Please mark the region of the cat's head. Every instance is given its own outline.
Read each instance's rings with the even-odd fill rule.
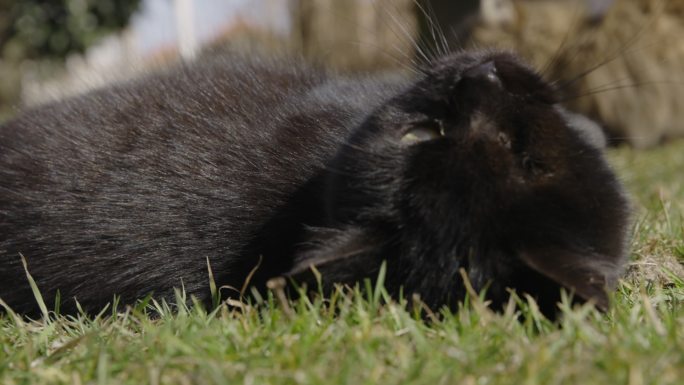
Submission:
[[[402,287],[405,293],[419,293],[427,304],[435,306],[461,300],[464,292],[459,269],[463,268],[476,289],[487,288],[493,302],[505,302],[508,287],[529,293],[548,309],[554,307],[562,286],[576,293],[576,297],[607,306],[607,289],[615,285],[625,259],[629,208],[623,189],[606,162],[592,129],[576,125],[573,117],[556,104],[553,88],[512,54],[497,52],[460,53],[434,62],[415,83],[371,115],[355,133],[331,165],[326,192],[330,224],[340,230],[322,232],[320,244],[302,255],[293,271],[297,276],[313,264],[322,272],[324,281],[349,283],[376,273],[382,260],[387,260],[387,285],[392,291]]]

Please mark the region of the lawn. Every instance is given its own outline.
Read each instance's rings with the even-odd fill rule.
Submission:
[[[109,311],[94,319],[55,317],[49,321],[27,322],[11,315],[0,316],[0,384],[344,384],[680,384],[684,382],[684,272],[684,141],[641,153],[625,148],[610,150],[610,158],[632,194],[635,208],[632,260],[626,276],[614,296],[612,309],[604,315],[587,306],[571,309],[564,303],[562,320],[553,323],[540,316],[533,304],[523,299],[511,303],[504,314],[493,314],[475,296],[457,313],[409,310],[401,303],[383,304],[384,293],[378,287],[367,295],[355,292],[336,293],[328,302],[304,299],[293,303],[282,302],[272,293],[261,306],[221,307],[210,313],[197,307],[171,310],[163,304],[149,303],[162,315],[158,318],[146,317],[143,306],[113,316]]]

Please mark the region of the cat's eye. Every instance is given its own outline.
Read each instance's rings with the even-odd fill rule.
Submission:
[[[497,136],[497,138],[500,144],[507,149],[511,149],[512,146],[510,138],[505,133],[501,132],[499,132]]]
[[[401,139],[401,142],[408,145],[431,140],[439,138],[444,136],[445,134],[443,126],[440,121],[434,121],[429,124],[423,124],[413,127],[406,132]]]
[[[533,175],[539,176],[542,175],[553,175],[550,171],[540,160],[525,152],[521,153],[521,165],[525,170]]]

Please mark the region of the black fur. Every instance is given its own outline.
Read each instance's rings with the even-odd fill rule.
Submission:
[[[117,294],[127,304],[150,293],[170,300],[176,286],[206,302],[210,298],[207,257],[218,284],[241,288],[249,272],[259,264],[251,283],[261,288],[269,278],[286,274],[297,280],[311,281],[310,264],[322,272],[325,286],[375,277],[383,260],[387,261],[386,287],[393,293],[419,293],[428,306],[453,305],[465,295],[459,268],[466,271],[476,290],[488,286],[489,296],[496,305],[506,300],[508,287],[529,292],[548,311],[558,299],[561,285],[574,290],[579,297],[607,306],[606,289],[614,285],[624,263],[628,212],[623,190],[597,147],[591,144],[554,103],[554,90],[511,54],[495,52],[463,52],[436,61],[414,78],[376,76],[345,78],[284,60],[216,58],[29,111],[0,128],[0,297],[15,310],[30,315],[38,310],[21,265],[20,252],[49,305],[59,289],[65,312],[73,311],[75,297],[84,309],[97,312]],[[440,130],[436,137],[407,144],[401,138],[416,129]]]

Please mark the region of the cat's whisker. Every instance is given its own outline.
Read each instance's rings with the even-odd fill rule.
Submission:
[[[587,90],[587,92],[591,92],[602,89],[603,88],[612,87],[618,85],[625,85],[620,83],[629,82],[631,82],[631,78],[620,78],[622,79],[617,79],[613,81],[606,83],[591,89]]]
[[[564,50],[569,40],[570,34],[576,32],[577,23],[580,21],[580,16],[579,12],[580,6],[578,0],[574,4],[572,19],[571,23],[563,37],[561,42],[553,54],[542,67],[540,71],[541,75],[546,75],[548,71],[556,65],[559,61],[565,51]],[[577,47],[576,43],[573,47]]]
[[[607,92],[619,90],[621,89],[638,88],[646,86],[669,85],[684,86],[684,82],[662,81],[648,81],[644,82],[639,82],[621,85],[611,86],[604,85],[590,90],[584,93],[578,95],[574,95],[570,97],[561,99],[560,102],[563,103],[570,101],[579,99],[585,97],[602,93]]]
[[[429,65],[439,54],[432,50],[429,45],[420,39],[413,35],[399,19],[394,11],[387,9],[383,9],[378,12],[385,12],[390,18],[391,23],[387,24],[391,31],[399,38],[403,37],[411,41],[416,50],[416,52],[424,61],[425,66]],[[394,28],[399,27],[399,32]]]
[[[383,19],[380,21],[390,28],[390,32],[400,41],[404,40],[408,42],[418,56],[408,52],[405,47],[401,47],[399,42],[392,44],[391,49],[399,55],[391,54],[385,47],[363,40],[344,41],[342,44],[353,44],[359,47],[371,47],[376,50],[379,54],[388,58],[401,67],[417,75],[423,74],[422,70],[429,61],[425,55],[425,51],[408,31],[399,33],[394,28],[395,25],[402,25],[395,15],[389,23]],[[378,32],[361,23],[357,20],[351,18],[332,7],[327,10],[346,23],[362,31],[364,35],[369,36]],[[374,11],[377,13],[381,12],[389,14],[387,9],[376,7],[376,0],[372,0],[370,4],[374,7]],[[426,62],[421,65],[420,60]],[[340,44],[337,40],[335,43]]]
[[[386,22],[386,25],[397,39],[405,39],[411,43],[420,59],[424,61],[424,65],[430,64],[435,53],[431,51],[429,47],[416,38],[398,18],[395,10],[391,10],[386,8],[378,9],[376,4],[373,0],[371,3],[377,13],[382,12],[388,15],[390,20]]]
[[[413,3],[427,21],[429,30],[433,40],[434,45],[438,48],[438,53],[442,56],[447,56],[452,52],[443,30],[439,24],[434,22],[435,17],[434,10],[429,2],[427,5],[428,9],[426,9],[421,5],[419,0],[413,0]]]
[[[577,74],[572,76],[559,85],[555,81],[553,84],[558,90],[563,90],[571,86],[581,79],[607,64],[612,62],[624,56],[642,37],[643,33],[655,23],[665,9],[667,0],[663,0],[661,4],[650,18],[634,35],[630,37],[628,41],[620,46],[614,52],[609,54],[602,60]]]

